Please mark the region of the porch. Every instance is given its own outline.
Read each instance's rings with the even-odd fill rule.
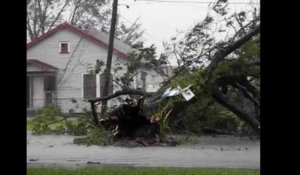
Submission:
[[[29,111],[34,110],[39,108],[56,104],[55,100],[56,94],[56,81],[57,71],[58,69],[50,65],[40,61],[36,60],[27,60],[27,110]]]

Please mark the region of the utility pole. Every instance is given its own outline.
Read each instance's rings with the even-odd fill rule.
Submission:
[[[113,51],[114,39],[115,29],[116,25],[117,13],[118,0],[114,0],[113,3],[113,7],[111,23],[109,41],[109,45],[107,57],[106,68],[104,72],[104,80],[103,93],[103,97],[107,96],[108,94],[108,93],[110,82],[111,68]],[[107,110],[107,102],[106,100],[102,102],[101,113],[102,118],[103,116]]]

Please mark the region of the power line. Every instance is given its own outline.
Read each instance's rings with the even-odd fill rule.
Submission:
[[[205,4],[214,3],[214,1],[182,1],[176,0],[178,1],[162,0],[137,0],[134,2],[143,2],[141,1],[147,2],[162,3],[178,3],[193,4]],[[261,3],[251,2],[226,2],[229,4],[259,4]]]

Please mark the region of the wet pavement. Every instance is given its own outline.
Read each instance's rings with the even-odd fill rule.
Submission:
[[[153,146],[149,147],[135,147],[131,148],[110,146],[86,146],[73,144],[73,136],[63,135],[51,135],[35,136],[28,133],[27,136],[27,164],[31,166],[40,165],[48,165],[69,166],[73,167],[91,165],[117,165],[149,167],[161,166],[168,167],[202,167],[225,168],[235,168],[258,169],[260,168],[260,140],[251,140],[247,138],[243,138],[230,136],[220,136],[216,137],[204,136],[198,138],[198,143],[193,145],[183,145],[172,147]]]

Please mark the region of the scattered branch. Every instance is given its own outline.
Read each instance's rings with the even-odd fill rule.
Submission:
[[[147,96],[149,97],[153,95],[153,93],[151,93],[139,90],[133,89],[126,89],[124,90],[118,91],[111,95],[109,95],[105,97],[103,97],[91,99],[87,100],[90,102],[93,102],[94,103],[98,101],[109,100],[113,98],[115,98],[122,95],[138,95]]]

